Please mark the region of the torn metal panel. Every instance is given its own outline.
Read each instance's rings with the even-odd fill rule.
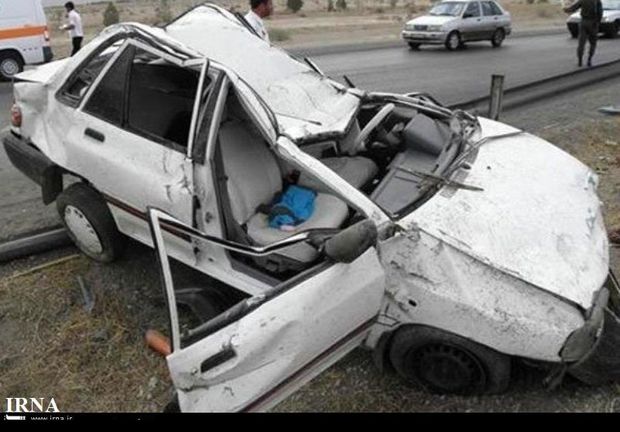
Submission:
[[[413,324],[427,325],[458,334],[504,353],[540,360],[560,361],[559,353],[567,336],[585,322],[580,311],[564,301],[510,275],[465,254],[445,242],[422,231],[409,233],[403,233],[379,244],[380,259],[386,271],[386,297],[382,311],[402,325]]]
[[[484,188],[483,192],[464,190],[441,191],[416,211],[402,219],[400,223],[405,229],[414,224],[424,231],[463,252],[493,267],[577,304],[586,309],[591,305],[594,293],[599,290],[606,279],[609,265],[608,242],[602,218],[600,201],[596,193],[596,175],[587,167],[571,156],[543,140],[527,133],[514,137],[486,143],[479,148],[475,161],[468,170],[464,170],[466,182]],[[487,134],[496,124],[483,121],[483,133]]]
[[[211,5],[198,7],[166,27],[166,34],[199,52],[211,60],[230,68],[236,74],[258,92],[275,113],[283,129],[295,129],[299,135],[294,137],[331,131],[342,131],[349,123],[356,111],[359,104],[359,98],[338,86],[334,86],[331,81],[317,73],[306,64],[291,57],[288,53],[267,43],[250,32],[247,28],[237,21],[236,17],[224,9]]]
[[[185,348],[172,353],[167,359],[172,379],[179,391],[179,401],[182,411],[213,411],[266,410],[308,381],[362,342],[373,322],[384,294],[384,274],[374,249],[370,249],[352,265],[335,264],[268,301],[239,320]],[[224,350],[233,350],[235,355],[220,363],[209,362],[209,369],[201,367],[205,359],[211,359]]]

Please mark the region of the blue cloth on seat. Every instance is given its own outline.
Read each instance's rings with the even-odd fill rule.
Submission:
[[[268,218],[270,227],[277,229],[284,225],[297,225],[309,219],[312,215],[314,211],[314,206],[316,195],[315,191],[291,184],[272,207]]]

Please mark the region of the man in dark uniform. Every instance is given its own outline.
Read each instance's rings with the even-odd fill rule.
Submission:
[[[578,46],[577,50],[578,66],[582,67],[582,61],[586,40],[586,38],[589,42],[589,54],[587,64],[588,67],[592,66],[592,58],[595,53],[599,29],[599,25],[602,19],[603,11],[601,0],[577,0],[574,4],[563,9],[567,13],[573,13],[581,8],[581,22],[579,28]]]

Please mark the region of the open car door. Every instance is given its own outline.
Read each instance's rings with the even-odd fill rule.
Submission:
[[[172,380],[177,390],[180,410],[185,412],[202,411],[219,412],[264,411],[274,406],[363,342],[378,315],[384,293],[384,274],[374,246],[364,247],[350,263],[338,263],[328,259],[312,268],[256,296],[244,299],[220,315],[189,330],[181,332],[172,275],[161,231],[171,231],[192,237],[195,241],[216,243],[225,248],[252,255],[265,255],[300,241],[308,241],[313,233],[302,232],[274,244],[263,247],[250,247],[207,236],[187,226],[158,210],[150,209],[149,216],[153,238],[161,268],[170,313],[172,351],[167,360]]]

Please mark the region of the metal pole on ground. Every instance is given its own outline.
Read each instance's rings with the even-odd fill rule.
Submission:
[[[488,117],[494,120],[498,120],[502,109],[503,89],[504,79],[504,75],[499,75],[493,74],[492,76],[490,93],[489,108]]]

